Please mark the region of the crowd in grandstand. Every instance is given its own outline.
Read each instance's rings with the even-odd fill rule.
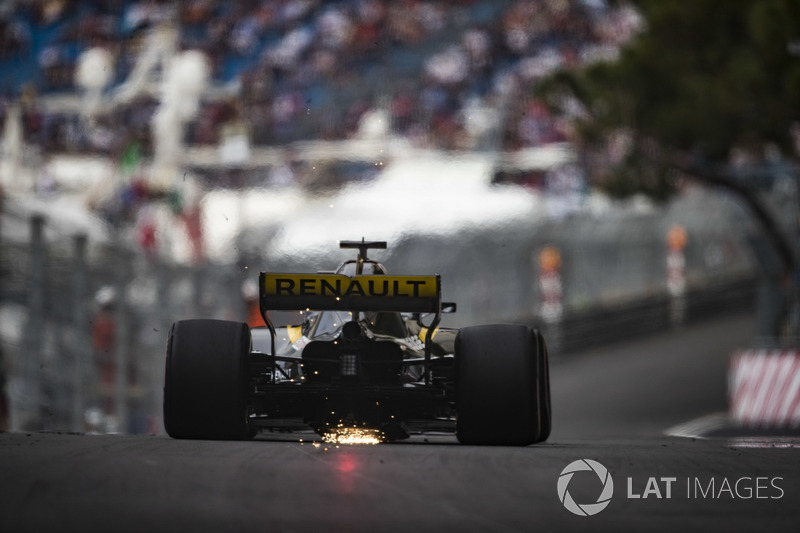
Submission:
[[[494,2],[474,0],[252,0],[240,2],[132,0],[71,2],[66,0],[9,1],[0,10],[0,74],[4,74],[2,111],[13,101],[22,101],[26,140],[50,150],[121,152],[135,139],[149,151],[151,117],[158,105],[157,95],[142,95],[114,109],[90,128],[74,113],[46,112],[36,103],[43,95],[76,90],[73,73],[80,54],[93,47],[105,47],[115,59],[113,85],[118,87],[130,75],[152,29],[167,23],[178,29],[178,49],[200,49],[209,59],[214,83],[238,86],[234,97],[206,100],[185,133],[187,144],[217,144],[224,127],[233,122],[244,124],[251,144],[276,145],[302,139],[343,139],[358,135],[364,115],[379,107],[389,112],[391,132],[421,144],[447,149],[494,148],[515,149],[565,140],[569,134],[563,122],[530,94],[537,80],[551,71],[613,56],[639,25],[634,10],[613,0],[517,0]],[[486,126],[499,121],[505,126],[498,131]]]

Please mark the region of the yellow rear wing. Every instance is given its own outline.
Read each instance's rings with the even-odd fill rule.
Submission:
[[[440,321],[442,312],[441,291],[441,280],[439,275],[425,276],[357,275],[352,278],[341,274],[286,274],[261,272],[259,277],[260,295],[260,311],[271,334],[272,376],[276,376],[276,331],[268,316],[270,310],[356,311],[369,311],[408,312],[431,313],[435,315],[425,334],[425,364],[424,378],[427,385],[431,382],[430,364],[432,355],[432,336]]]
[[[269,310],[306,310],[383,311],[433,313],[441,313],[441,280],[439,275],[419,276],[360,275],[351,278],[340,274],[296,274],[266,273],[262,272],[259,279],[260,291],[260,305],[263,316]]]

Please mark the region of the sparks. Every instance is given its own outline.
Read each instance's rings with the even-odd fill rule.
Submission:
[[[367,429],[352,427],[338,427],[333,430],[326,432],[322,438],[325,443],[337,445],[345,445],[368,444],[374,445],[383,442],[383,435],[381,431],[376,429]]]

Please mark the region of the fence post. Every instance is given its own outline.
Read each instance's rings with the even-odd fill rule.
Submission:
[[[45,298],[46,254],[44,240],[44,228],[46,221],[43,215],[37,214],[30,217],[30,274],[27,295],[27,313],[24,342],[23,372],[27,403],[24,409],[26,417],[22,422],[23,427],[14,429],[26,429],[41,428],[42,420],[42,389],[43,341],[46,324],[45,317]]]
[[[203,307],[204,301],[203,295],[205,274],[202,264],[196,263],[190,267],[190,273],[192,285],[192,306],[191,313],[192,317],[201,317],[206,315],[205,311]]]
[[[147,431],[150,435],[162,433],[163,423],[162,409],[165,359],[165,347],[171,326],[169,310],[170,301],[169,297],[170,281],[168,269],[164,259],[158,257],[153,263],[154,273],[156,277],[157,295],[157,327],[163,340],[161,351],[153,350],[151,366],[150,400],[148,414],[149,421]]]
[[[89,319],[87,311],[88,276],[87,269],[87,235],[79,234],[74,237],[73,318],[73,324],[75,335],[73,346],[73,393],[71,425],[71,430],[75,432],[81,432],[85,430],[84,414],[86,401],[85,396],[85,390],[86,383],[84,379],[87,366],[86,359],[86,354],[91,344],[91,340],[88,327]]]
[[[116,305],[114,311],[115,334],[114,361],[115,376],[114,385],[114,413],[116,425],[112,430],[124,433],[128,432],[128,369],[130,329],[129,324],[129,315],[127,305],[127,277],[129,269],[127,254],[117,230],[114,249],[116,254],[115,283]]]
[[[563,330],[562,326],[563,312],[563,291],[561,277],[561,256],[558,249],[548,245],[539,253],[539,283],[540,305],[539,314],[547,326],[547,339],[549,350],[553,353],[559,353],[561,349]]]
[[[670,228],[667,237],[668,248],[667,261],[667,286],[670,299],[669,309],[671,326],[680,326],[685,322],[687,305],[686,296],[685,253],[685,249],[687,242],[687,232],[681,225],[675,225]]]

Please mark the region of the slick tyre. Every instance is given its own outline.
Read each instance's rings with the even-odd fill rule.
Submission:
[[[534,333],[537,339],[538,355],[538,377],[539,408],[540,430],[537,442],[542,442],[548,440],[552,427],[552,420],[551,399],[549,373],[549,357],[546,343],[542,334],[536,329]]]
[[[243,323],[205,319],[180,321],[174,323],[168,337],[165,374],[163,413],[166,432],[173,438],[188,439],[240,440],[249,436],[247,419],[248,411],[248,363],[251,346],[251,334],[248,326]]]
[[[456,399],[457,419],[456,436],[461,443],[480,445],[528,445],[539,441],[540,431],[539,357],[537,336],[529,327],[514,325],[488,325],[463,328],[458,333],[455,343]]]

